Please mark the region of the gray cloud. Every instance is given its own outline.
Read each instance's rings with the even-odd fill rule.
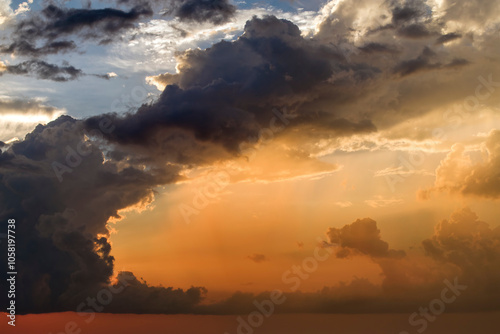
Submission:
[[[39,79],[49,80],[59,82],[74,80],[85,74],[81,70],[69,65],[67,66],[60,66],[48,63],[41,60],[28,60],[15,65],[6,65],[4,68],[6,73],[18,75],[32,75]],[[3,74],[1,71],[0,75]]]
[[[449,33],[447,34],[441,35],[436,41],[435,43],[436,45],[448,43],[448,42],[461,38],[462,36],[461,34],[453,33]]]
[[[0,98],[0,115],[5,114],[42,114],[47,116],[51,116],[55,115],[58,111],[58,109],[52,106],[47,105],[42,102],[38,100],[30,99],[4,99]]]
[[[114,259],[110,254],[111,247],[107,238],[108,232],[106,224],[111,217],[119,217],[119,210],[132,205],[145,205],[153,199],[153,187],[160,184],[167,184],[179,179],[176,166],[160,170],[153,168],[145,170],[105,160],[97,142],[86,141],[81,121],[77,121],[66,115],[44,126],[40,125],[22,141],[12,144],[0,154],[0,196],[3,204],[0,210],[0,217],[5,220],[14,217],[17,221],[17,233],[24,237],[17,239],[18,282],[24,288],[16,292],[16,299],[19,304],[19,313],[76,310],[74,295],[89,294],[108,283],[113,270]],[[59,168],[64,171],[64,180],[60,183],[55,172]],[[6,267],[6,258],[1,258],[0,263]]]
[[[78,69],[64,62],[65,64],[61,66],[48,63],[42,60],[36,59],[32,59],[13,65],[1,65],[2,72],[0,72],[0,76],[6,73],[16,75],[23,75],[35,77],[36,79],[49,80],[59,82],[63,82],[75,80],[87,75],[95,76],[101,79],[108,80],[112,78],[106,74],[103,75],[99,74],[86,74],[80,69]]]
[[[145,17],[153,15],[152,9],[147,5],[138,5],[127,12],[122,10],[109,8],[99,9],[69,9],[51,4],[42,9],[41,13],[33,14],[17,23],[14,30],[12,44],[0,46],[0,52],[26,56],[37,56],[72,51],[77,47],[72,40],[60,40],[61,37],[78,34],[81,38],[107,41],[119,32],[134,27],[136,22]],[[44,45],[39,47],[35,46],[44,40]]]
[[[193,22],[210,22],[214,24],[221,24],[226,22],[233,17],[236,11],[236,6],[232,5],[229,0],[178,0],[173,3],[174,5],[173,14],[182,21]]]

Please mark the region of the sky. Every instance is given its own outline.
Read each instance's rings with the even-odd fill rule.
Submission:
[[[8,219],[16,219],[18,276],[17,313],[85,312],[86,297],[112,295],[113,301],[93,310],[108,313],[229,315],[252,313],[257,301],[272,300],[278,313],[406,314],[410,317],[425,304],[437,316],[445,311],[483,314],[500,308],[500,226],[498,204],[500,197],[500,2],[480,0],[391,0],[269,1],[191,0],[19,1],[0,0],[0,221],[6,234]],[[408,324],[413,331],[431,322],[420,313]],[[8,243],[0,238],[3,253]],[[283,299],[272,297],[278,289]]]

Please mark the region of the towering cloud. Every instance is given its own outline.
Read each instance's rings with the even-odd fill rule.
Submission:
[[[402,251],[397,251],[389,249],[388,243],[380,239],[380,230],[378,229],[375,221],[369,218],[359,219],[351,224],[350,225],[346,225],[340,229],[334,228],[330,228],[327,233],[327,235],[331,243],[340,245],[340,248],[335,255],[341,258],[346,257],[352,253],[359,253],[377,258],[380,257],[400,257],[406,254]]]
[[[500,166],[500,130],[492,130],[482,144],[482,148],[486,154],[486,158],[482,161],[474,163],[463,145],[459,144],[454,145],[449,153],[436,170],[436,178],[434,187],[420,191],[420,196],[427,198],[435,191],[447,191],[452,193],[456,193],[468,196],[474,196],[495,199],[500,198],[500,177],[498,173]]]
[[[110,255],[109,233],[106,224],[111,217],[119,217],[118,211],[126,207],[147,205],[153,198],[153,189],[156,185],[170,183],[179,179],[177,167],[168,167],[161,169],[139,169],[112,161],[106,161],[96,139],[99,132],[88,132],[84,135],[82,123],[67,116],[63,116],[45,126],[40,125],[22,141],[13,144],[0,154],[0,194],[3,204],[0,211],[0,216],[4,221],[13,217],[17,220],[17,235],[23,235],[17,241],[17,259],[19,266],[18,284],[24,288],[18,290],[16,298],[20,312],[38,312],[75,310],[79,300],[75,300],[75,296],[88,296],[107,284],[113,272],[114,257]],[[108,124],[100,129],[105,132],[113,128]],[[6,258],[1,258],[1,263],[6,267]]]

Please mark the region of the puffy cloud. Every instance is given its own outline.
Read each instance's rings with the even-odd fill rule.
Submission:
[[[428,189],[421,190],[419,194],[422,198],[428,198],[433,192],[440,191],[445,191],[465,195],[496,199],[500,197],[500,176],[497,174],[500,167],[500,130],[492,130],[488,136],[482,147],[485,157],[483,161],[475,163],[471,158],[464,145],[458,144],[454,145],[448,155],[440,164],[436,170],[436,178],[434,186]]]
[[[327,233],[330,242],[340,246],[336,253],[336,257],[343,258],[350,255],[361,254],[367,255],[375,258],[386,257],[400,257],[405,255],[404,251],[400,251],[389,249],[388,243],[382,240],[380,236],[380,231],[377,227],[377,223],[373,220],[369,218],[359,219],[352,223],[341,228],[330,228]]]
[[[63,116],[45,126],[40,125],[22,141],[10,144],[0,155],[0,197],[3,204],[0,210],[0,217],[4,220],[15,217],[17,224],[17,233],[24,236],[17,240],[18,282],[24,287],[15,294],[20,306],[19,313],[75,310],[73,295],[88,294],[108,283],[113,271],[114,258],[110,254],[111,247],[108,240],[109,232],[106,225],[110,218],[119,218],[119,211],[127,207],[148,205],[153,199],[153,189],[156,185],[171,183],[178,179],[178,168],[171,166],[159,170],[154,168],[143,169],[125,165],[115,161],[105,160],[96,132],[88,132],[84,135],[82,123],[67,116]],[[1,259],[2,265],[6,265],[6,259]]]
[[[343,257],[352,251],[369,256],[380,267],[383,280],[381,284],[376,284],[365,278],[354,277],[350,283],[342,282],[333,286],[327,286],[316,292],[283,292],[287,302],[276,307],[276,313],[351,313],[396,312],[400,311],[413,312],[420,307],[441,296],[443,289],[452,285],[460,287],[456,291],[458,298],[446,307],[448,311],[461,311],[496,310],[500,305],[500,290],[497,283],[500,275],[498,264],[500,253],[500,227],[492,228],[486,223],[479,220],[476,214],[469,209],[462,209],[452,214],[450,219],[444,220],[436,225],[434,235],[422,242],[422,248],[407,255],[400,251],[390,250],[387,243],[380,239],[380,233],[374,221],[368,218],[358,220],[339,229],[330,229],[327,234],[331,242],[338,243],[340,247],[336,252],[337,257]],[[254,300],[261,301],[269,299],[270,292],[265,292],[257,295],[239,292],[220,302],[196,307],[197,312],[213,314],[243,314],[252,312],[255,307]],[[299,265],[295,270],[301,269]]]
[[[370,121],[354,115],[349,118],[336,116],[334,111],[330,112],[300,107],[317,96],[329,85],[327,81],[334,73],[358,70],[358,65],[349,65],[336,47],[325,46],[301,36],[299,29],[291,22],[273,17],[253,18],[246,24],[245,33],[235,42],[220,42],[205,50],[190,50],[179,56],[178,74],[165,74],[153,80],[167,86],[156,103],[141,107],[137,113],[123,117],[111,116],[118,129],[108,137],[112,142],[151,145],[153,139],[161,133],[166,133],[179,128],[192,133],[198,141],[216,143],[232,153],[238,153],[242,144],[247,143],[252,144],[258,142],[260,130],[269,126],[270,121],[274,116],[273,111],[277,106],[280,114],[287,107],[290,113],[298,112],[293,120],[280,115],[273,127],[286,126],[284,133],[293,128],[303,127],[303,133],[311,133],[315,128],[331,135],[348,135],[352,133],[374,131],[375,127]],[[369,78],[374,70],[368,67],[362,67],[363,73],[355,80],[358,84]],[[96,122],[99,117],[87,121]]]
[[[479,220],[477,215],[468,208],[453,213],[449,219],[441,221],[435,228],[435,235],[423,242],[423,247],[427,254],[441,263],[450,263],[456,265],[461,271],[461,279],[467,283],[473,291],[469,292],[470,302],[477,306],[487,309],[498,306],[498,302],[500,295],[500,290],[497,283],[500,278],[500,270],[498,266],[500,259],[500,227],[492,228],[485,222]]]

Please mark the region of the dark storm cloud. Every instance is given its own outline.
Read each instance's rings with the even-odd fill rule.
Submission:
[[[126,29],[133,28],[142,17],[152,16],[153,12],[149,5],[139,5],[128,11],[110,8],[98,9],[77,9],[60,7],[51,4],[42,9],[41,13],[33,14],[17,23],[13,35],[13,42],[9,45],[3,45],[0,49],[2,53],[12,53],[18,55],[27,55],[31,56],[53,54],[74,50],[76,46],[73,41],[59,39],[63,37],[76,34],[83,38],[108,40],[112,36]],[[39,47],[35,46],[44,40],[44,45]]]
[[[59,82],[74,80],[84,75],[83,71],[72,66],[60,66],[48,63],[41,60],[29,60],[15,65],[6,65],[5,68],[6,73],[17,75],[27,75],[34,76],[39,79],[49,80]],[[3,74],[1,71],[0,75]]]
[[[377,69],[361,64],[349,64],[338,49],[303,38],[298,27],[288,21],[270,17],[252,19],[246,25],[244,34],[234,42],[223,41],[206,50],[189,50],[179,57],[179,74],[159,76],[157,81],[169,84],[155,103],[142,106],[137,113],[123,117],[109,115],[118,128],[107,138],[116,143],[150,145],[158,139],[158,135],[177,129],[193,133],[197,141],[216,143],[232,153],[238,153],[240,144],[246,142],[253,143],[258,140],[260,128],[269,126],[274,107],[296,109],[316,95],[315,91],[328,86],[327,80],[335,73],[353,71],[355,83],[359,83],[371,79],[378,74]],[[329,123],[335,129],[366,131],[366,127],[375,128],[366,120],[345,120],[330,113],[322,114],[324,118],[318,119],[310,116],[317,114],[319,110],[302,110],[297,116],[295,125],[318,124],[326,128]],[[99,121],[99,116],[86,121],[90,123]]]
[[[403,61],[401,62],[395,67],[394,72],[398,74],[403,77],[419,72],[435,70],[444,69],[450,69],[457,68],[471,64],[468,60],[459,58],[455,58],[448,63],[447,64],[443,64],[436,60],[437,55],[433,50],[428,47],[425,47],[422,52],[417,58]]]
[[[210,22],[214,24],[221,24],[230,20],[234,15],[236,11],[236,6],[232,5],[228,0],[183,0],[174,2],[175,9],[173,11],[174,16],[178,17],[181,21],[194,22]]]
[[[66,115],[44,126],[40,125],[22,141],[14,143],[0,154],[0,196],[2,203],[0,210],[0,220],[5,221],[14,217],[17,222],[17,235],[22,235],[17,241],[18,284],[24,288],[16,291],[16,300],[19,306],[19,313],[75,310],[79,300],[75,300],[75,296],[90,295],[108,282],[113,271],[114,258],[110,254],[111,247],[107,238],[108,232],[106,225],[111,217],[119,217],[119,210],[132,205],[145,205],[152,200],[155,185],[171,183],[179,178],[176,167],[139,169],[131,166],[124,166],[112,161],[104,161],[103,153],[98,145],[98,141],[92,142],[84,137],[82,123]],[[0,262],[4,267],[7,260],[3,257]],[[58,172],[65,180],[58,180]]]
[[[454,40],[458,39],[462,37],[462,35],[457,33],[449,33],[444,35],[443,35],[438,38],[435,43],[437,45],[444,44]]]
[[[359,49],[365,53],[371,54],[374,53],[378,53],[397,54],[401,52],[394,46],[380,43],[378,43],[372,42],[359,47]]]
[[[406,26],[402,27],[397,30],[397,34],[402,37],[412,38],[416,39],[421,38],[425,38],[431,36],[433,33],[430,31],[428,29],[425,25],[421,24],[413,24]]]
[[[402,7],[398,6],[394,7],[392,11],[392,22],[395,24],[399,24],[417,20],[425,14],[421,7],[413,6],[410,5],[410,1],[406,6]],[[422,1],[413,1],[413,5],[418,5]]]
[[[42,10],[42,14],[48,21],[43,23],[39,30],[33,32],[40,37],[45,37],[54,38],[63,35],[79,32],[86,28],[98,28],[102,33],[109,34],[113,34],[125,29],[134,27],[134,23],[144,16],[151,16],[153,13],[151,8],[147,5],[137,6],[133,8],[128,12],[112,8],[96,9],[70,9],[58,7],[54,5],[49,5]],[[25,21],[18,25],[18,31],[21,35],[25,35],[41,22],[33,20]]]
[[[95,318],[95,312],[138,314],[166,314],[193,313],[196,305],[202,301],[206,294],[206,289],[198,287],[192,287],[186,290],[171,288],[173,287],[152,286],[142,279],[138,280],[132,272],[123,271],[118,273],[115,281],[110,285],[78,292],[68,297],[68,305],[77,305],[75,310],[83,317],[89,320]],[[109,297],[109,303],[101,304],[99,302],[104,293]],[[89,298],[97,299],[96,304],[88,303]],[[106,296],[102,298],[108,300]]]

